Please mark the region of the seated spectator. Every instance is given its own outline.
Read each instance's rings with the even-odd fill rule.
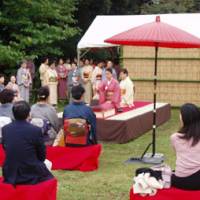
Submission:
[[[176,154],[176,165],[175,172],[172,176],[172,186],[182,189],[191,190],[200,190],[200,158],[199,154],[200,150],[200,111],[195,105],[191,104],[184,104],[180,110],[180,119],[182,126],[180,130],[176,133],[171,136],[171,142]]]
[[[5,151],[5,161],[3,165],[3,172],[4,182],[15,185],[18,184],[36,184],[43,181],[53,178],[53,176],[47,168],[44,163],[46,155],[46,151],[45,146],[43,142],[42,133],[41,129],[27,122],[29,115],[30,111],[30,107],[28,103],[24,101],[17,101],[13,106],[13,114],[15,118],[15,121],[7,125],[2,128],[2,141],[3,147]]]
[[[4,117],[8,117],[13,120],[14,119],[12,110],[14,97],[14,92],[12,90],[8,89],[4,89],[1,93],[0,91],[0,104],[1,102],[0,109],[0,116]]]
[[[5,87],[4,84],[5,78],[3,74],[0,74],[0,93],[4,88]]]
[[[83,102],[85,90],[84,89],[81,85],[76,86],[72,87],[71,94],[72,94],[73,102],[64,108],[63,116],[63,120],[68,119],[72,119],[79,118],[84,119],[87,121],[91,128],[90,128],[87,140],[87,145],[94,144],[98,143],[97,142],[96,135],[96,117],[92,110],[89,106],[86,106],[84,102]]]
[[[40,88],[38,92],[38,102],[31,107],[31,111],[30,115],[32,120],[32,123],[37,126],[37,123],[41,124],[41,119],[43,122],[43,123],[46,127],[46,129],[43,125],[43,131],[45,142],[45,144],[50,145],[52,145],[56,136],[59,131],[60,127],[59,125],[59,121],[55,108],[49,104],[48,105],[49,90],[48,86],[44,86]]]

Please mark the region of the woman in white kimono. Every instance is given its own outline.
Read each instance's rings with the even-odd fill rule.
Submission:
[[[134,85],[132,81],[128,75],[128,73],[127,69],[122,69],[120,73],[120,77],[121,81],[120,83],[121,97],[121,104],[120,102],[121,107],[133,107],[134,105]]]
[[[57,104],[58,95],[57,93],[58,77],[55,65],[55,61],[51,61],[49,64],[49,66],[45,74],[44,80],[46,84],[47,85],[48,85],[50,93],[49,98],[49,104],[54,105],[52,106],[56,106]]]
[[[92,95],[92,85],[91,80],[92,76],[93,68],[89,63],[89,60],[86,59],[85,62],[85,64],[83,68],[82,69],[82,76],[83,86],[85,90],[85,92],[84,99],[85,103],[89,104],[91,103]]]

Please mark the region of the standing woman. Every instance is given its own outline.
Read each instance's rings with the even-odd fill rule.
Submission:
[[[102,81],[102,74],[103,62],[99,62],[93,71],[92,75],[92,79],[93,95],[93,99],[99,100],[99,91],[98,91]]]
[[[200,155],[199,157],[200,149],[200,112],[198,108],[193,104],[186,103],[182,106],[180,110],[180,119],[182,126],[180,130],[176,133],[171,136],[171,142],[176,154],[176,165],[175,172],[172,176],[171,182],[173,187],[176,187],[181,189],[192,190],[200,190]]]
[[[58,97],[57,93],[58,77],[55,65],[55,61],[53,60],[49,62],[49,66],[45,74],[44,80],[46,84],[47,85],[48,85],[50,93],[49,98],[49,104],[54,105],[52,106],[56,106],[57,105],[57,101]]]
[[[14,93],[14,97],[15,95],[14,101],[19,101],[20,100],[20,96],[19,87],[16,83],[16,78],[13,74],[10,78],[10,82],[7,84],[6,88],[12,90]]]
[[[4,90],[5,86],[4,87],[5,77],[3,74],[0,74],[0,92]]]
[[[17,73],[17,83],[19,87],[19,90],[21,98],[27,102],[29,102],[29,98],[30,86],[32,83],[31,75],[29,69],[27,69],[27,66],[26,61],[22,61],[21,66],[18,70]]]
[[[65,100],[67,95],[66,96],[67,92],[67,86],[66,81],[68,73],[68,71],[66,67],[65,68],[63,59],[59,59],[59,63],[56,69],[58,76],[58,98],[62,100]]]
[[[47,83],[45,81],[45,73],[46,73],[48,68],[49,68],[48,64],[49,62],[48,58],[44,58],[43,62],[42,63],[39,68],[40,78],[42,87],[43,85],[44,87]]]
[[[66,68],[68,72],[72,69],[71,68],[70,60],[71,59],[67,58],[64,64],[64,65]]]
[[[91,81],[92,77],[93,68],[90,64],[88,59],[86,59],[85,62],[85,64],[83,68],[82,69],[82,76],[83,86],[85,90],[85,92],[84,99],[85,103],[89,104],[91,103],[92,95],[92,85]]]

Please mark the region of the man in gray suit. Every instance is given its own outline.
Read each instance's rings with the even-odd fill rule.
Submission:
[[[71,90],[73,86],[77,86],[77,85],[81,84],[81,71],[75,63],[72,63],[71,66],[72,66],[72,70],[69,72],[67,82],[68,92],[69,102],[72,102]]]

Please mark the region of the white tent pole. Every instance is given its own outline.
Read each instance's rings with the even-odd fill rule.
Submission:
[[[77,48],[77,64],[79,68],[80,66],[80,62],[81,50]]]
[[[89,48],[85,50],[85,53],[84,51],[82,55],[80,55],[80,59],[87,54],[90,50],[90,48]]]
[[[82,56],[81,53],[81,49],[78,49],[77,47],[77,64],[79,68],[80,64],[80,59],[90,51],[90,48],[85,50],[85,52],[83,52]]]

